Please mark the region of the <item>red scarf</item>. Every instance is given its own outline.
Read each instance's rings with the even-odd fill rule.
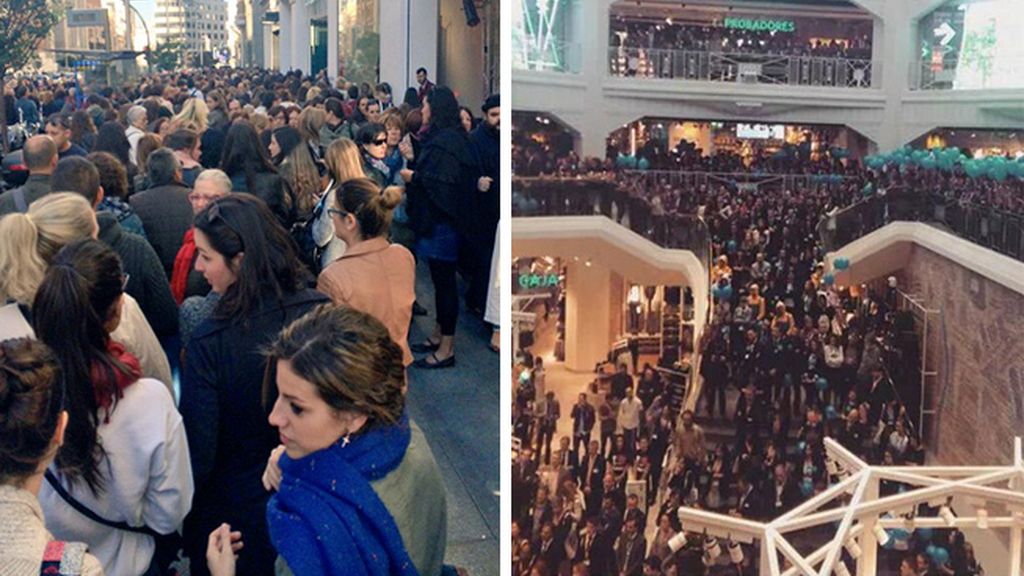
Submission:
[[[90,378],[93,384],[94,391],[97,407],[107,410],[106,421],[109,421],[109,414],[114,402],[123,396],[123,390],[137,381],[142,375],[140,363],[136,357],[126,350],[122,344],[108,339],[107,350],[110,355],[116,362],[121,364],[125,369],[116,368],[112,371],[108,370],[102,363],[94,362],[90,369]]]
[[[187,230],[183,238],[182,246],[175,258],[170,286],[173,296],[178,305],[181,305],[185,297],[187,286],[188,277],[192,267],[196,249],[194,238],[194,228]]]

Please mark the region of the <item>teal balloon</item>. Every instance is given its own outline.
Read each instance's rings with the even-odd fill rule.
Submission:
[[[905,540],[909,539],[910,535],[906,530],[897,528],[889,531],[890,537],[893,539],[901,540]]]
[[[944,566],[948,563],[950,558],[949,553],[947,549],[943,547],[935,547],[930,556],[934,564],[934,565],[939,567]]]
[[[1000,157],[989,164],[988,176],[1000,182],[1002,182],[1006,180],[1009,174],[1009,169],[1005,160],[1005,158]]]
[[[813,492],[813,484],[810,479],[804,478],[800,485],[801,493],[806,497],[811,495]]]
[[[938,164],[938,160],[930,155],[923,158],[920,162],[920,166],[925,169],[929,170],[933,170],[937,168]]]
[[[861,191],[862,196],[866,198],[872,196],[875,192],[874,186],[871,182],[867,182],[864,186]]]
[[[713,297],[717,299],[721,298],[721,290],[720,288],[717,284],[712,287],[712,293]]]
[[[933,534],[933,529],[929,528],[918,528],[915,532],[919,538],[923,541],[931,541]]]
[[[826,406],[825,411],[826,418],[830,419],[834,419],[838,417],[837,409],[832,405],[830,404]]]
[[[843,257],[835,259],[834,263],[834,267],[838,270],[845,270],[849,267],[850,263],[848,258]]]
[[[935,552],[936,548],[937,547],[933,544],[929,544],[926,548],[925,550],[925,554],[930,558],[932,557]]]
[[[637,168],[642,171],[647,171],[650,167],[650,163],[644,156],[638,160]]]
[[[726,285],[720,290],[721,296],[725,299],[731,299],[733,293],[733,289],[731,285]]]
[[[732,239],[728,241],[727,246],[727,251],[730,253],[735,253],[738,248],[738,245],[736,241]]]
[[[831,286],[834,284],[835,280],[835,275],[832,273],[826,273],[823,277],[823,281],[826,286]]]
[[[816,386],[819,391],[823,391],[827,390],[828,386],[828,381],[826,378],[819,376],[816,380]]]

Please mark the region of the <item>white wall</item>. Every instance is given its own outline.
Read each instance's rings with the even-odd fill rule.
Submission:
[[[554,113],[580,132],[583,155],[604,157],[606,135],[614,129],[645,115],[685,119],[754,120],[782,123],[844,123],[872,140],[880,150],[891,150],[936,127],[1002,128],[1020,125],[1024,118],[1024,90],[974,91],[911,91],[909,85],[916,46],[916,21],[939,5],[942,0],[854,0],[880,17],[876,22],[874,40],[877,54],[882,60],[882,88],[860,89],[736,85],[724,83],[609,77],[607,67],[610,0],[590,0],[578,3],[580,38],[569,41],[581,43],[583,58],[580,74],[514,70],[513,108],[517,110]]]
[[[391,84],[395,101],[400,102],[406,88],[410,86],[416,87],[415,70],[420,67],[427,67],[431,78],[436,80],[438,64],[438,21],[439,17],[438,0],[381,0],[380,5],[380,35],[382,39],[380,50],[380,80]]]

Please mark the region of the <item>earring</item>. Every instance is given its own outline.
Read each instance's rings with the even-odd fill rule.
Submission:
[[[341,448],[345,448],[350,442],[350,440],[351,432],[348,432],[343,436],[341,440],[342,440]]]

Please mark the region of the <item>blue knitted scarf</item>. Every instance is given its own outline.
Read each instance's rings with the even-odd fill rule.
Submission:
[[[382,478],[400,464],[410,443],[411,431],[408,416],[404,414],[398,424],[370,430],[347,441],[342,439],[330,447],[296,460],[282,454],[280,461],[282,479],[279,492],[269,500],[267,511],[269,530],[273,544],[294,574],[387,576],[391,574],[413,576],[418,574],[406,550],[395,521],[369,483]]]

